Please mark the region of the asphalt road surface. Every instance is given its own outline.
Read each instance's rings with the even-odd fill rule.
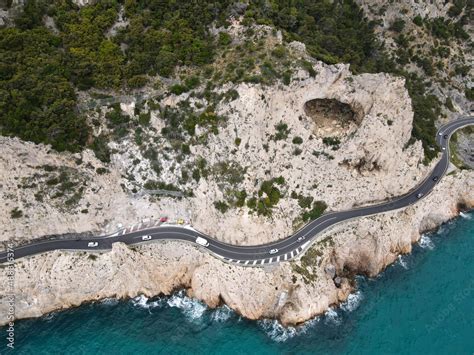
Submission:
[[[164,223],[155,223],[148,225],[143,225],[136,231],[124,229],[110,235],[73,240],[43,240],[15,248],[14,250],[0,253],[0,264],[11,260],[7,255],[16,259],[27,256],[55,250],[86,250],[90,252],[98,252],[111,249],[113,243],[122,242],[129,245],[143,243],[147,243],[159,240],[177,240],[191,243],[209,251],[215,256],[225,261],[239,264],[245,266],[261,266],[293,259],[310,245],[321,232],[338,223],[355,218],[376,214],[403,208],[413,204],[428,195],[445,174],[449,165],[449,140],[453,132],[463,127],[474,124],[474,116],[457,119],[441,127],[437,133],[436,140],[441,149],[442,157],[429,176],[405,195],[400,196],[379,204],[344,211],[327,213],[309,223],[289,237],[267,244],[252,246],[243,246],[233,245],[221,242],[190,227]],[[196,243],[197,236],[206,239],[209,244],[205,247]],[[91,247],[87,245],[92,242],[96,242],[97,246]]]

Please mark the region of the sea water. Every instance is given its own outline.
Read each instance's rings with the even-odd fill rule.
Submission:
[[[216,309],[210,309],[200,302],[189,298],[181,291],[170,297],[151,299],[142,296],[126,301],[109,299],[61,312],[56,312],[38,319],[16,321],[15,326],[15,353],[24,354],[256,354],[474,354],[474,220],[472,211],[440,227],[437,232],[423,236],[410,255],[401,256],[399,260],[374,279],[357,277],[358,288],[345,303],[298,327],[284,327],[274,320],[249,321],[240,317],[226,306]],[[1,336],[0,354],[8,353],[5,336]]]

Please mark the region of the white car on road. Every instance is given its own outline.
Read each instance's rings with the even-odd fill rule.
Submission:
[[[146,236],[142,236],[142,241],[145,241],[153,239],[152,238],[152,236],[150,235],[144,235]]]
[[[204,238],[201,237],[197,237],[196,239],[196,243],[205,247],[209,246],[209,242]]]
[[[274,254],[278,253],[279,250],[275,248],[276,249],[272,249],[268,252],[271,254]]]
[[[302,236],[298,238],[297,241],[297,242],[301,242],[305,240],[305,236]]]
[[[98,242],[88,242],[88,245],[86,246],[91,247],[97,247],[98,246]]]

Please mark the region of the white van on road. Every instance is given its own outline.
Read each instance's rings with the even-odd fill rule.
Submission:
[[[209,246],[209,242],[204,238],[201,237],[197,237],[196,239],[196,243],[205,247]]]
[[[86,246],[91,247],[97,247],[98,246],[98,242],[88,242],[88,245]]]

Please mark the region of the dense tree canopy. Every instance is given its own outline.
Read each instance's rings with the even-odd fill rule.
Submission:
[[[352,0],[317,1],[311,0],[250,0],[250,6],[246,13],[247,17],[255,20],[259,23],[269,23],[285,30],[289,39],[298,40],[306,44],[308,52],[316,58],[331,64],[340,62],[351,63],[353,71],[379,71],[382,63],[378,51],[378,46],[373,30],[373,25],[364,18],[362,11]]]
[[[298,40],[305,43],[310,54],[327,63],[349,62],[354,72],[390,72],[405,76],[413,99],[415,115],[414,137],[421,139],[430,158],[436,154],[432,136],[435,121],[440,109],[431,109],[436,102],[435,98],[424,94],[424,87],[417,79],[397,70],[394,63],[387,58],[375,37],[372,24],[365,19],[360,9],[353,0],[251,0],[246,4],[231,0],[199,0],[187,1],[165,0],[101,0],[92,5],[79,8],[69,0],[28,0],[15,20],[15,28],[0,28],[0,133],[36,142],[50,143],[55,149],[77,151],[88,142],[89,129],[84,118],[78,113],[75,90],[87,90],[93,88],[120,90],[141,87],[154,75],[171,76],[177,66],[201,66],[214,62],[215,54],[231,43],[230,35],[223,33],[214,37],[210,27],[227,27],[231,15],[243,15],[245,24],[267,24],[281,30],[287,40]],[[462,25],[456,26],[440,20],[430,24],[433,33],[439,37],[462,33]],[[186,82],[172,88],[176,93],[188,90],[194,86]],[[57,29],[46,28],[45,16],[52,18]],[[127,20],[124,26],[113,28],[120,15]],[[261,66],[263,72],[272,72],[271,62]],[[274,57],[286,55],[283,47],[274,51]],[[310,75],[317,75],[310,65]]]
[[[66,150],[78,151],[86,142],[88,131],[84,118],[76,114],[76,96],[72,85],[68,77],[68,70],[64,65],[64,53],[58,49],[61,43],[60,38],[51,34],[48,30],[40,27],[24,31],[15,28],[3,29],[0,38],[0,134],[5,135],[12,135],[35,142],[50,143],[57,150]]]

